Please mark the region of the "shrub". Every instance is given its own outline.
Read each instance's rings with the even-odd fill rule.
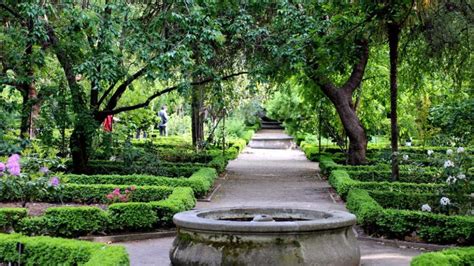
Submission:
[[[411,266],[449,266],[460,265],[458,266],[467,265],[473,265],[474,259],[474,247],[467,247],[465,248],[454,248],[442,250],[443,251],[425,253],[417,256],[411,262]]]
[[[143,203],[133,202],[131,203],[119,203],[113,204],[109,206],[108,210],[110,217],[111,222],[110,227],[111,230],[136,230],[149,229],[153,227],[157,220],[157,215],[154,211],[151,204]]]
[[[15,227],[21,219],[22,219],[27,216],[27,209],[23,208],[0,208],[0,232],[5,232],[9,231]]]
[[[63,201],[70,202],[93,203],[106,203],[109,201],[105,196],[116,188],[123,190],[127,189],[129,186],[105,184],[92,185],[72,184],[66,184],[60,191]],[[137,186],[135,191],[131,194],[129,199],[130,201],[145,202],[160,200],[165,198],[172,193],[173,188],[162,186]],[[59,199],[54,200],[59,202]]]
[[[192,209],[195,205],[196,201],[190,188],[176,188],[172,194],[166,199],[161,201],[151,203],[158,215],[160,224],[166,226],[172,225],[172,218],[176,213]]]
[[[358,188],[362,189],[371,190],[381,190],[396,191],[403,192],[401,191],[420,192],[433,192],[440,188],[446,186],[442,184],[417,184],[413,183],[393,182],[364,182],[358,181],[351,179],[348,173],[344,170],[335,170],[331,172],[329,178],[329,182],[336,190],[341,197],[345,198],[348,192],[352,189]]]
[[[91,234],[104,231],[108,224],[109,218],[106,212],[96,207],[53,207],[47,209],[44,216],[46,227],[49,234],[57,236],[73,237],[82,235]]]
[[[121,185],[152,186],[183,187],[191,187],[193,190],[196,196],[202,196],[211,188],[217,175],[216,169],[210,168],[201,168],[188,178],[173,178],[148,175],[66,175],[65,178],[69,183],[84,184],[106,184]]]
[[[407,236],[411,237],[416,236],[427,242],[447,244],[454,243],[469,245],[474,243],[474,217],[470,216],[450,216],[418,211],[387,209],[382,208],[370,195],[368,191],[359,189],[354,189],[349,192],[347,199],[347,208],[357,216],[358,222],[370,233],[374,233],[388,237],[403,239]]]
[[[20,261],[25,265],[102,265],[106,266],[119,265],[129,265],[129,259],[124,247],[118,246],[109,246],[104,244],[87,242],[83,241],[63,239],[47,237],[28,237],[16,234],[0,234],[0,262],[7,263],[16,263]],[[18,248],[19,242],[22,246],[23,252],[19,255]]]

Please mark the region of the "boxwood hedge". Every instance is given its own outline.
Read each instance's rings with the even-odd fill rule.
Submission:
[[[404,239],[406,237],[417,237],[426,242],[448,244],[454,243],[466,245],[470,245],[474,244],[474,217],[470,216],[450,216],[426,212],[405,210],[386,209],[381,206],[370,195],[368,191],[360,189],[353,189],[349,191],[347,198],[347,209],[356,215],[358,223],[363,226],[367,232],[392,238]]]
[[[19,263],[23,265],[101,265],[105,266],[130,265],[128,255],[124,247],[120,246],[111,246],[99,243],[95,243],[77,240],[63,239],[47,237],[31,237],[15,234],[0,234],[0,264],[14,264]],[[23,252],[18,252],[20,246]]]
[[[425,253],[417,256],[411,262],[411,266],[461,266],[474,265],[474,247],[466,247],[464,248],[453,248],[442,250],[443,251]]]

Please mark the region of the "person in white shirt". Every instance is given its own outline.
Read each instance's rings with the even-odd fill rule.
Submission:
[[[167,109],[166,105],[164,105],[158,113],[159,117],[160,115],[160,121],[161,119],[159,126],[160,136],[167,136],[167,130],[166,128],[168,120],[168,116],[166,111]]]

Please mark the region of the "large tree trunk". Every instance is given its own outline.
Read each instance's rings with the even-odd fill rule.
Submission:
[[[202,146],[204,139],[204,117],[202,113],[203,99],[204,90],[203,86],[197,86],[193,88],[192,95],[192,141],[195,148],[199,150]]]
[[[391,123],[391,149],[392,169],[391,178],[394,182],[399,179],[399,167],[398,144],[398,132],[397,109],[397,99],[398,95],[397,78],[398,49],[400,29],[400,25],[393,23],[388,23],[388,34],[390,55],[390,95],[391,111],[390,115]]]
[[[39,117],[40,110],[41,104],[40,100],[38,98],[38,93],[36,87],[34,83],[30,83],[28,93],[29,103],[28,105],[30,109],[28,120],[28,131],[30,139],[32,139],[36,137],[36,122]]]
[[[337,90],[336,96],[332,100],[335,106],[340,118],[343,125],[345,131],[349,139],[349,146],[348,163],[352,165],[358,165],[367,163],[366,157],[367,141],[365,130],[362,125],[356,113],[354,106],[352,102],[352,94],[346,91],[342,90]]]
[[[364,129],[357,115],[352,99],[352,95],[357,87],[359,87],[361,83],[367,63],[369,55],[368,42],[363,40],[357,43],[360,47],[360,57],[358,62],[354,66],[351,74],[349,78],[342,87],[339,88],[322,77],[314,76],[312,78],[321,88],[323,92],[331,101],[335,106],[349,140],[350,141],[349,146],[348,163],[352,165],[358,165],[367,163],[366,157],[367,139]]]
[[[77,123],[71,135],[70,140],[70,147],[72,156],[73,168],[73,173],[82,173],[86,172],[89,155],[90,148],[89,147],[91,143],[86,130],[85,126],[78,124]]]

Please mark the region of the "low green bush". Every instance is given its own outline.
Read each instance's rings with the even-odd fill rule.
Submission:
[[[474,265],[474,247],[466,247],[462,248],[454,248],[446,249],[441,251],[435,252],[424,253],[415,257],[411,262],[411,266],[461,266]]]
[[[129,259],[125,248],[121,246],[111,246],[99,243],[95,243],[83,241],[46,237],[28,237],[16,234],[0,234],[0,263],[10,264],[9,263],[15,264],[19,262],[23,265],[102,265],[106,266],[125,265],[129,265]],[[18,245],[21,245],[22,253],[18,252]]]
[[[399,182],[421,183],[432,183],[445,182],[441,178],[441,172],[437,171],[433,171],[425,170],[421,168],[420,171],[405,171],[407,170],[400,171]],[[379,182],[384,181],[390,181],[391,177],[391,170],[351,170],[351,168],[345,168],[352,179],[363,181],[375,181]]]
[[[108,209],[108,212],[110,216],[110,225],[109,229],[114,230],[141,230],[148,229],[152,228],[158,219],[157,214],[153,209],[152,205],[147,203],[132,202],[130,203],[118,203],[110,205]]]
[[[109,222],[109,217],[106,212],[96,207],[53,207],[47,209],[44,215],[46,229],[49,235],[69,237],[73,237],[102,232],[106,229]]]
[[[196,171],[200,169],[198,168],[206,167],[206,164],[180,163],[169,163],[160,161],[155,163],[142,163],[136,162],[130,165],[125,165],[125,163],[120,161],[112,161],[92,160],[89,161],[86,174],[145,174],[161,176],[176,177],[187,177],[192,175]]]
[[[168,226],[172,225],[172,218],[176,213],[192,209],[195,205],[196,201],[190,188],[176,188],[170,196],[166,199],[161,201],[155,202],[150,203],[156,212],[159,218],[159,223],[163,226]]]
[[[249,129],[244,131],[241,137],[244,141],[245,139],[246,144],[248,144],[253,137],[253,136],[255,133],[256,132],[252,129]]]
[[[56,207],[47,209],[44,215],[36,217],[26,217],[19,221],[18,225],[14,228],[16,232],[20,232],[26,235],[45,235],[71,237],[90,234],[124,230],[129,231],[139,231],[148,230],[158,226],[168,226],[172,225],[172,219],[173,215],[179,212],[189,210],[195,206],[196,202],[192,188],[187,187],[178,187],[173,189],[172,193],[165,199],[158,201],[146,202],[132,202],[111,204],[107,210],[102,210],[95,207]],[[210,170],[216,172],[211,167]]]
[[[82,184],[102,184],[125,185],[148,186],[186,187],[191,187],[193,190],[196,196],[203,196],[212,186],[217,175],[216,169],[210,168],[201,168],[188,178],[172,178],[159,176],[145,175],[75,175],[71,174],[63,176],[67,183]]]
[[[369,192],[370,196],[374,199],[384,208],[388,208],[406,210],[421,210],[421,206],[424,204],[428,204],[430,206],[433,213],[437,213],[444,212],[439,203],[441,196],[437,193],[411,193],[407,192],[387,191],[378,191],[374,190]],[[474,198],[466,196],[466,200],[469,201],[469,200],[474,204]],[[454,198],[454,196],[444,194],[449,198]]]
[[[68,202],[91,203],[108,203],[109,201],[106,197],[106,195],[112,192],[116,187],[123,191],[130,187],[122,185],[100,184],[96,185],[74,184],[64,184],[57,194],[61,195],[61,198],[57,198],[49,199],[49,201],[59,202],[60,201]],[[144,202],[154,201],[163,199],[172,193],[173,188],[165,186],[137,186],[135,191],[133,191],[130,195],[129,201]],[[48,202],[48,199],[43,200]]]
[[[385,209],[372,198],[368,191],[360,189],[353,189],[348,193],[347,200],[347,209],[357,216],[357,220],[368,233],[375,234],[391,238],[405,239],[405,237],[416,237],[423,241],[433,243],[450,244],[454,243],[466,245],[472,245],[474,242],[474,217],[470,216],[450,216],[426,212],[405,210]]]
[[[27,209],[25,208],[0,208],[0,232],[6,232],[11,230],[17,225],[20,220],[27,216]]]
[[[390,191],[407,192],[417,192],[421,193],[426,192],[434,192],[441,188],[447,186],[443,184],[418,184],[414,183],[394,182],[372,182],[374,181],[364,182],[351,179],[347,171],[338,169],[332,171],[329,177],[329,182],[336,190],[339,195],[343,198],[345,198],[348,192],[352,189],[357,189],[355,188],[370,190]]]

